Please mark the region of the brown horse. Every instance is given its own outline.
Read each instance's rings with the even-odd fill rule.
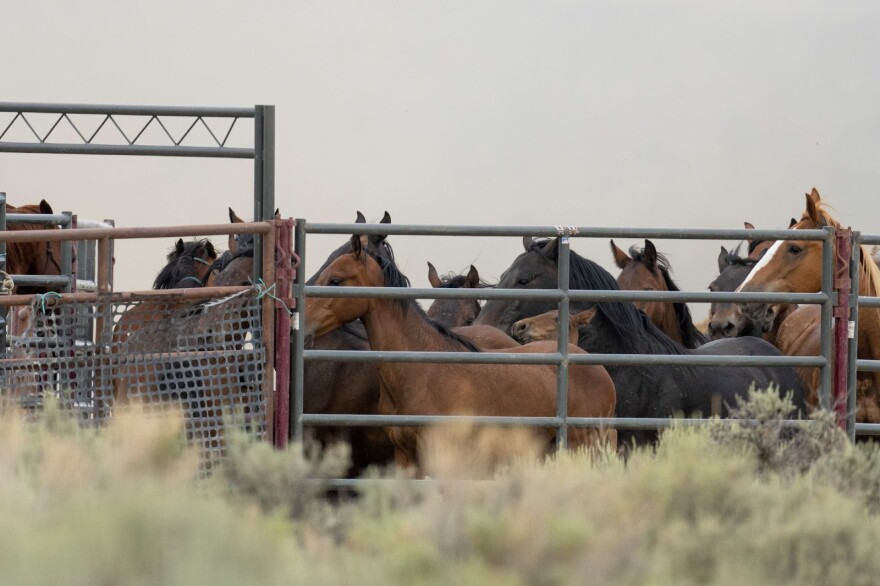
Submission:
[[[611,250],[616,264],[621,270],[616,280],[621,290],[676,291],[680,290],[671,278],[669,262],[665,255],[658,252],[652,242],[646,239],[644,248],[640,250],[632,246],[628,254],[610,241]],[[634,306],[647,315],[650,320],[663,332],[673,340],[687,348],[696,348],[704,344],[707,340],[694,325],[690,311],[686,302],[635,301]]]
[[[481,308],[479,301],[475,299],[435,299],[427,311],[427,316],[447,327],[469,326],[473,324]],[[478,288],[487,286],[480,279],[477,269],[471,265],[467,275],[449,275],[441,277],[432,263],[428,262],[428,279],[433,288]]]
[[[389,362],[378,365],[381,382],[380,411],[398,414],[429,415],[554,416],[556,408],[556,371],[554,367],[541,365],[449,364],[416,364]],[[429,319],[416,302],[407,300],[372,299],[309,298],[306,304],[306,337],[319,336],[358,319],[362,319],[372,350],[465,351],[480,351],[472,342]],[[369,250],[367,238],[355,235],[352,239],[352,253],[340,256],[322,271],[317,280],[319,286],[408,286],[409,280],[400,273],[393,261],[374,254]],[[604,417],[613,415],[615,402],[614,386],[605,368],[579,365],[569,368],[569,414],[574,417]],[[394,426],[389,432],[395,451],[395,461],[404,466],[417,465],[422,444],[421,430]],[[593,446],[604,440],[616,444],[616,434],[611,430],[570,429],[569,436],[570,447]],[[500,351],[513,353],[554,352],[556,347],[553,342],[542,342]],[[549,449],[556,434],[553,429],[540,430]],[[582,352],[575,346],[569,346],[570,353]]]
[[[774,243],[737,291],[780,292],[817,292],[821,290],[822,265],[822,242],[788,240]],[[793,312],[781,326],[778,337],[779,347],[786,355],[818,355],[820,351],[820,309],[818,305],[807,305]],[[880,423],[880,372],[859,372],[856,419],[861,422]],[[858,322],[858,359],[880,359],[880,309],[864,307],[859,309]],[[815,187],[806,197],[806,208],[800,220],[794,225],[794,229],[819,229],[829,226],[840,228],[840,223],[831,216]],[[859,296],[878,296],[880,292],[880,268],[871,260],[870,251],[862,246],[859,270]],[[800,369],[808,394],[807,399],[812,406],[818,404],[819,373],[817,368]],[[759,304],[748,304],[742,308],[754,319],[766,322],[774,318],[772,311]]]
[[[7,274],[28,275],[44,275],[53,276],[60,275],[62,271],[55,249],[56,243],[43,241],[41,242],[16,242],[7,244],[7,261],[6,270]],[[19,207],[7,205],[7,213],[30,214],[54,214],[52,208],[45,200],[41,200],[39,204],[30,204]],[[16,222],[9,222],[6,230],[37,230],[46,229],[45,225]],[[51,288],[44,287],[24,286],[15,288],[12,293],[27,294],[47,293]]]
[[[516,339],[524,343],[557,339],[559,325],[558,310],[553,310],[530,318],[519,320],[512,325],[512,332]],[[593,318],[597,308],[593,308],[569,315],[568,332],[568,339],[570,344],[577,345],[579,337],[579,327],[588,324]]]
[[[798,306],[794,304],[775,304],[772,310],[775,316],[773,320],[759,327],[748,316],[743,313],[737,303],[716,303],[711,303],[708,320],[708,331],[712,339],[743,336],[756,336],[761,337],[772,344],[777,346],[778,330],[783,322]],[[748,256],[744,258],[739,255],[739,247],[730,251],[722,246],[718,259],[719,275],[709,286],[709,291],[734,291],[741,284],[752,269],[772,245],[773,241],[759,240],[748,240]],[[752,224],[744,222],[745,229],[755,229]],[[792,218],[789,227],[795,224],[796,220]],[[764,325],[770,328],[764,331]]]

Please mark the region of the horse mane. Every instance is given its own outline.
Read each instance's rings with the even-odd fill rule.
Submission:
[[[880,292],[880,269],[872,259],[870,250],[865,246],[861,246],[860,269],[861,276],[860,283],[864,283],[865,289],[864,294],[867,296],[877,296]],[[825,201],[819,200],[817,208],[821,221],[820,226],[831,226],[837,229],[842,229],[842,224],[831,215],[831,207]],[[805,212],[802,217],[802,221],[808,219]]]
[[[688,348],[695,348],[709,341],[694,325],[691,312],[686,302],[671,302],[682,337],[682,344]],[[667,290],[676,292],[681,290],[671,277],[671,268],[667,255],[656,251],[656,265],[662,277]],[[644,250],[634,245],[628,251],[634,261],[643,263],[645,257]]]
[[[448,273],[450,274],[440,276],[441,283],[439,288],[464,288],[467,281],[467,275],[456,274],[454,273]],[[479,288],[490,288],[495,287],[481,278],[479,282]]]
[[[597,301],[592,304],[616,332],[629,353],[646,353],[686,354],[687,350],[669,338],[662,332],[640,311],[630,302]],[[581,256],[572,250],[569,256],[569,289],[586,290],[620,290],[615,278],[605,269],[593,261]],[[529,251],[540,254],[548,239],[532,241]]]
[[[739,243],[736,248],[728,251],[726,258],[728,265],[736,266],[751,267],[757,264],[758,260],[740,256],[740,250],[743,243]],[[757,241],[753,247],[751,242],[749,240],[748,253],[751,254],[756,246],[762,242]]]
[[[472,352],[478,352],[482,351],[474,342],[467,338],[455,333],[445,326],[430,318],[425,311],[414,299],[396,299],[392,301],[401,309],[404,314],[410,310],[414,311],[428,324],[445,337]],[[394,262],[393,255],[389,258],[378,253],[375,246],[368,246],[365,250],[369,256],[378,263],[383,273],[383,286],[388,287],[401,287],[406,288],[410,287],[410,281],[399,269]]]
[[[208,239],[200,239],[202,240],[188,242],[184,243],[184,249],[179,253],[175,247],[166,257],[167,262],[166,266],[162,268],[155,278],[153,285],[153,289],[171,289],[184,278],[194,274],[194,267],[195,263],[194,256],[200,249],[205,248],[211,243]]]

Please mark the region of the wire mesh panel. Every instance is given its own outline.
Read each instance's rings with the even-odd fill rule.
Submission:
[[[64,409],[76,411],[83,420],[100,422],[128,404],[138,403],[148,413],[166,412],[170,407],[183,413],[187,438],[202,449],[206,469],[222,457],[226,427],[232,425],[262,439],[266,434],[266,407],[262,389],[265,349],[262,337],[260,302],[252,290],[227,297],[200,302],[169,296],[91,303],[58,299],[48,307],[38,298],[34,305],[20,311],[29,314],[27,328],[21,336],[12,336],[7,359],[0,361],[1,407],[15,404],[25,408],[37,408],[44,396],[56,396]]]

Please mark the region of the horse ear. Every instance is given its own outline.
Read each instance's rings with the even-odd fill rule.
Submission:
[[[182,238],[179,238],[175,245],[176,252],[179,254],[184,252],[185,246]]]
[[[643,250],[643,255],[644,261],[647,266],[652,269],[656,267],[657,259],[657,251],[655,245],[649,240],[645,238],[645,246]]]
[[[813,222],[817,227],[823,227],[825,223],[819,207],[821,199],[815,188],[813,188],[812,193],[806,194],[806,207],[805,216]]]
[[[755,228],[755,226],[749,222],[744,222],[744,228],[750,230],[754,230]]]
[[[213,257],[216,256],[216,251],[213,244],[210,240],[206,240],[205,242],[206,244],[206,248],[208,255]]]
[[[281,219],[280,208],[276,208],[275,212],[274,213],[274,218],[275,220],[279,220]]]
[[[375,235],[370,235],[369,241],[372,245],[377,246],[387,239],[387,235],[383,234],[379,234]],[[391,222],[390,214],[386,210],[383,217],[379,223],[382,224],[390,224]]]
[[[238,216],[237,215],[231,207],[230,206],[228,210],[229,212],[230,223],[244,223],[244,220],[243,220]]]
[[[627,253],[618,247],[616,245],[613,240],[610,240],[610,244],[613,256],[615,263],[620,269],[624,269],[632,260],[627,254]]]
[[[729,253],[725,247],[721,245],[720,249],[720,253],[718,257],[718,263],[719,273],[722,273],[730,264]]]
[[[358,211],[357,212],[355,223],[366,223],[366,221],[365,217],[362,212]]]
[[[790,219],[789,229],[790,229],[797,224],[797,219],[793,217]]]
[[[558,238],[551,238],[544,246],[541,251],[542,256],[546,258],[555,260],[558,255]]]
[[[592,308],[579,312],[571,316],[571,320],[579,327],[585,326],[589,324],[595,316],[596,312],[596,307],[592,307]]]
[[[522,242],[525,250],[526,252],[530,251],[533,240],[531,236],[523,236]]]
[[[438,274],[436,269],[432,263],[428,261],[428,279],[433,288],[437,288],[441,287],[442,282]]]
[[[52,208],[48,202],[47,203],[45,199],[41,199],[39,203],[39,209],[41,214],[53,214]]]
[[[476,268],[472,265],[471,265],[466,277],[465,288],[479,288],[480,284],[480,279],[479,274]]]
[[[351,236],[351,242],[352,252],[356,258],[360,258],[362,254],[363,250],[361,236],[356,234]]]

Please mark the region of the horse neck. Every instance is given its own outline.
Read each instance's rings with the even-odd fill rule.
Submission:
[[[418,308],[414,306],[414,302],[407,302],[406,306],[395,300],[384,299],[371,299],[366,313],[362,318],[371,348],[378,351],[463,350],[458,344],[438,330]],[[387,363],[393,365],[399,363]]]
[[[681,327],[678,320],[673,303],[659,303],[662,308],[661,319],[654,322],[657,328],[659,329],[676,342],[683,343]]]

